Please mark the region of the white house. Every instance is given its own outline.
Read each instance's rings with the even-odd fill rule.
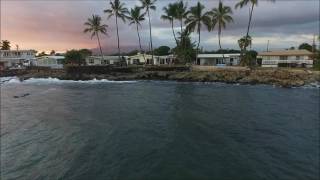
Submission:
[[[118,56],[102,56],[104,57],[98,56],[90,56],[86,58],[86,64],[90,66],[96,65],[94,66],[101,65],[108,65],[117,64],[121,62],[122,61],[126,61],[128,65],[134,64],[139,65],[145,64],[154,65],[158,65],[171,64],[174,62],[175,58],[175,56],[174,55],[162,56],[153,56],[153,60],[152,57],[152,55],[146,54],[142,54],[138,53],[138,54],[131,56],[121,56],[121,61]]]
[[[165,56],[157,56],[155,62],[154,60],[154,65],[162,65],[169,64],[173,64],[176,59],[176,56],[172,55],[167,55]]]
[[[128,64],[153,64],[156,58],[154,58],[157,56],[154,56],[153,60],[152,57],[152,55],[147,54],[143,54],[139,53],[138,54],[131,56],[128,57]]]
[[[0,64],[1,68],[5,68],[16,67],[16,68],[26,66],[34,65],[36,59],[35,57],[36,51],[34,50],[0,50]]]
[[[306,50],[283,50],[279,51],[275,51],[265,52],[258,53],[258,54],[257,58],[262,60],[262,67],[309,67],[313,67],[312,53]]]
[[[210,66],[232,66],[239,65],[240,61],[240,54],[198,54],[197,61],[197,65]]]
[[[102,56],[104,57],[98,56],[90,56],[86,58],[86,64],[90,66],[96,66],[111,65],[116,64],[121,62],[121,60],[127,60],[127,57],[125,56],[120,56],[120,58],[119,60],[119,56]]]
[[[63,56],[41,56],[43,57],[39,57],[38,56],[36,65],[38,66],[45,67],[49,67],[53,69],[59,69],[63,68],[63,60],[66,58]]]
[[[175,58],[175,56],[174,55],[160,56],[156,56],[154,55],[152,59],[152,55],[147,54],[143,54],[139,53],[138,54],[131,56],[129,56],[127,60],[128,62],[128,64],[142,64],[157,65],[172,64],[174,62]]]

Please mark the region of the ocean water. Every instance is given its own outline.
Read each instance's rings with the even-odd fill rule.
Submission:
[[[62,81],[55,79],[33,79],[21,82],[15,79],[5,79],[1,85],[1,180],[21,179],[40,180],[46,179],[103,180],[170,180],[208,179],[227,180],[275,179],[284,180],[319,180],[319,134],[319,97],[319,88],[309,87],[289,89],[270,86],[231,85],[216,83],[191,83],[146,81],[116,82],[105,80],[100,81],[94,80],[86,82]]]

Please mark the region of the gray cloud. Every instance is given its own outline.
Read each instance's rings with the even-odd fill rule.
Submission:
[[[83,29],[83,24],[91,14],[98,14],[103,17],[103,21],[109,25],[109,37],[102,37],[103,46],[106,52],[111,52],[115,50],[116,42],[114,19],[107,20],[103,10],[108,7],[108,1],[104,0],[91,0],[47,1],[31,0],[23,1],[16,0],[14,1],[1,1],[1,39],[8,39],[25,47],[48,50],[53,49],[63,50],[73,48],[96,48],[96,43],[95,39],[91,40],[89,36],[82,33]],[[263,49],[265,45],[262,43],[268,39],[277,40],[272,44],[276,48],[286,48],[292,46],[296,46],[302,42],[307,42],[311,43],[312,35],[319,33],[319,2],[315,0],[278,0],[274,3],[261,0],[256,8],[255,7],[251,33],[254,39],[254,48]],[[169,0],[158,0],[157,7],[157,11],[152,12],[153,39],[155,46],[164,45],[174,46],[174,42],[169,24],[161,20],[162,8],[169,3],[175,1]],[[233,10],[234,23],[227,26],[227,28],[223,33],[223,43],[225,48],[237,48],[237,39],[244,35],[248,21],[248,8]],[[120,23],[119,27],[121,38],[121,44],[126,50],[137,48],[137,35],[134,27],[131,27],[126,24]],[[217,48],[216,36],[217,32],[206,32],[203,28],[202,46],[209,50]],[[144,46],[148,47],[148,26],[146,20],[142,27],[142,38]],[[217,6],[218,0],[199,0],[206,6],[207,11]],[[123,0],[129,8],[140,3],[136,0]],[[223,0],[226,5],[233,7],[237,1],[233,0]],[[190,7],[198,1],[192,0],[187,0]],[[288,39],[289,36],[292,40]]]

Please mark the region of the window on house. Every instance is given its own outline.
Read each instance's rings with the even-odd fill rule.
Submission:
[[[288,58],[288,56],[280,56],[280,60],[287,60]]]
[[[300,56],[296,56],[296,60],[300,60]]]
[[[139,59],[133,59],[133,64],[139,64],[140,63]]]
[[[94,59],[89,59],[89,64],[94,64]]]
[[[110,64],[110,61],[108,60],[102,60],[101,63],[103,65]]]

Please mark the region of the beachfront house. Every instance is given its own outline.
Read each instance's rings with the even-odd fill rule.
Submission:
[[[30,66],[34,65],[36,59],[35,57],[36,51],[34,50],[0,50],[0,69],[13,68],[22,68],[26,66]]]
[[[152,57],[152,55],[147,54],[143,54],[139,53],[138,54],[131,56],[128,57],[128,62],[129,66],[131,64],[139,65],[144,64],[153,64],[156,58],[154,58],[157,56],[154,56],[153,60]]]
[[[37,58],[37,62],[36,65],[42,67],[48,67],[52,69],[62,69],[63,67],[63,65],[65,57],[63,56],[42,56]]]
[[[264,52],[258,53],[257,59],[259,60],[260,58],[261,62],[261,66],[264,67],[313,67],[312,53],[306,50],[281,50],[279,51],[274,51]]]
[[[133,64],[140,65],[138,64],[158,65],[172,64],[176,58],[174,55],[158,56],[153,56],[153,59],[152,56],[153,55],[145,54],[138,53],[138,54],[131,56],[128,57],[128,64]]]
[[[175,60],[176,60],[176,56],[172,55],[167,55],[163,56],[157,56],[154,62],[154,65],[165,65],[174,64]]]
[[[125,56],[120,56],[120,58],[119,60],[119,56],[90,56],[86,58],[86,64],[90,66],[101,66],[112,65],[116,65],[121,63],[121,61],[126,61],[127,59],[127,57]]]
[[[196,63],[197,65],[208,66],[234,66],[239,65],[240,61],[240,54],[199,54],[197,58],[197,62]]]

